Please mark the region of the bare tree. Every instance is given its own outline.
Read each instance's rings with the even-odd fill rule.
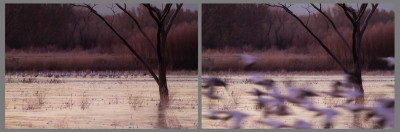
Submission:
[[[174,4],[166,4],[164,8],[160,9],[150,4],[141,4],[146,7],[149,13],[154,20],[157,25],[157,33],[156,48],[153,43],[148,36],[142,29],[137,19],[126,10],[126,3],[123,8],[120,4],[114,4],[132,19],[146,40],[156,51],[158,62],[158,77],[154,71],[136,51],[134,47],[132,47],[130,43],[123,37],[121,35],[106,19],[95,10],[93,8],[97,5],[91,4],[83,4],[78,6],[84,7],[88,9],[103,21],[123,43],[140,62],[142,63],[158,85],[159,86],[160,104],[161,109],[168,104],[169,100],[169,95],[166,77],[166,64],[165,60],[166,52],[165,54],[166,46],[166,42],[168,34],[172,26],[172,24],[183,4],[176,4],[176,8],[170,16],[169,14],[173,5]]]
[[[314,4],[310,4],[328,20],[336,32],[342,40],[346,49],[347,50],[351,51],[353,59],[353,67],[351,68],[345,66],[342,61],[340,61],[337,57],[326,45],[300,18],[289,9],[290,5],[283,4],[271,5],[269,6],[279,7],[285,10],[289,14],[295,18],[318,42],[319,45],[329,54],[345,73],[351,76],[350,81],[354,84],[354,88],[362,93],[364,93],[362,82],[361,73],[362,66],[361,41],[365,30],[372,15],[377,8],[378,4],[371,4],[372,8],[368,13],[366,17],[363,17],[366,11],[368,4],[363,3],[357,11],[351,7],[344,4],[338,4],[343,10],[347,17],[351,22],[353,27],[351,48],[347,41],[344,38],[342,34],[338,31],[334,22],[322,11],[321,6],[318,7]],[[363,100],[359,100],[355,102],[359,102]]]
[[[337,57],[315,33],[296,15],[289,9],[290,5],[283,4],[271,5],[269,6],[279,7],[285,10],[289,14],[295,18],[318,42],[318,43],[333,59],[349,77],[349,80],[357,91],[363,94],[363,96],[356,99],[354,103],[364,105],[364,90],[362,80],[362,72],[363,58],[361,49],[362,39],[365,31],[368,25],[368,23],[372,16],[378,5],[377,3],[371,5],[371,9],[367,14],[366,12],[368,5],[367,3],[363,3],[357,10],[343,3],[337,5],[341,7],[347,18],[351,22],[353,30],[352,31],[352,39],[351,46],[344,38],[342,34],[338,30],[335,24],[329,16],[324,13],[320,3],[319,7],[312,3],[311,6],[324,16],[331,25],[337,34],[343,42],[344,46],[344,50],[351,52],[353,61],[351,67],[346,67]],[[356,126],[360,126],[363,125],[355,122],[361,121],[359,115],[355,114],[354,121]]]

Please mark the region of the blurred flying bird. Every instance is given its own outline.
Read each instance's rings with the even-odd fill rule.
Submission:
[[[360,97],[364,96],[363,95],[362,93],[358,91],[353,88],[354,89],[349,89],[345,90],[345,95],[347,98],[346,103],[349,103]]]
[[[211,108],[209,108],[208,113],[205,115],[203,116],[209,119],[215,120],[224,119],[218,116],[218,111],[215,110]]]
[[[292,103],[298,104],[302,103],[302,102],[305,98],[306,97],[312,97],[317,96],[319,95],[314,92],[314,91],[307,89],[302,89],[296,88],[289,86],[287,88],[286,86],[288,93],[288,95],[284,95],[283,97],[288,101]]]
[[[230,110],[226,111],[222,111],[219,113],[224,113],[229,115],[227,117],[223,117],[223,120],[228,120],[233,118],[234,123],[232,128],[235,129],[240,129],[241,127],[241,123],[247,116],[248,118],[248,114],[238,111],[233,110]]]
[[[309,123],[302,120],[297,120],[292,127],[292,128],[299,129],[312,129],[312,124]]]
[[[257,59],[257,58],[248,54],[241,54],[240,57],[242,60],[245,66],[244,70],[245,69],[249,69],[252,65],[254,65]]]
[[[245,92],[250,94],[256,96],[259,98],[264,95],[268,95],[268,93],[266,92],[264,92],[256,88],[252,88],[254,89],[251,91]]]
[[[214,77],[206,79],[204,79],[205,81],[205,85],[203,85],[203,88],[207,88],[217,86],[222,86],[226,88],[227,90],[227,84],[222,79]]]
[[[202,94],[211,99],[221,99],[223,98],[215,94],[214,90],[210,90],[215,88],[212,88],[207,92],[206,92]]]
[[[392,99],[378,99],[376,102],[376,104],[370,108],[369,108],[368,112],[366,116],[366,120],[368,120],[372,118],[373,117],[377,118],[377,120],[375,120],[375,124],[379,127],[382,128],[387,127],[394,128],[395,123],[394,100]]]
[[[251,79],[251,81],[255,84],[267,87],[269,87],[275,84],[275,82],[273,80],[269,79],[263,79],[261,76],[257,75],[253,75]]]
[[[332,86],[332,90],[328,92],[322,91],[324,92],[320,92],[326,94],[332,97],[345,97],[344,93],[346,92],[342,89],[341,90],[342,83],[340,81],[336,81]]]
[[[272,90],[272,94],[273,93],[277,94],[278,92],[277,88],[275,86],[275,81],[274,81],[270,79],[264,79],[259,75],[252,75],[251,79],[250,79],[254,84],[264,86],[268,91]]]
[[[227,85],[222,79],[214,77],[206,79],[204,79],[206,83],[206,84],[202,86],[203,88],[208,89],[209,89],[208,92],[202,94],[211,99],[221,99],[221,97],[217,96],[215,92],[216,91],[215,87],[218,86],[224,86],[226,90],[227,89]]]
[[[325,116],[323,124],[324,124],[324,128],[332,128],[333,124],[333,119],[335,116],[340,114],[340,113],[333,109],[327,108],[323,109],[321,109],[317,110],[318,113],[314,116],[321,116],[321,115]]]
[[[387,62],[388,67],[393,67],[395,64],[395,58],[393,57],[384,57],[380,59],[383,60]]]
[[[256,101],[260,104],[262,108],[265,107],[269,107],[277,105],[283,105],[283,102],[280,101],[276,99],[264,98],[258,98],[254,100]]]
[[[382,99],[377,99],[376,102],[381,106],[385,108],[392,109],[394,109],[395,103],[393,99],[392,99],[380,98]]]
[[[366,110],[366,108],[361,105],[355,104],[343,104],[336,106],[339,107],[343,108],[352,112],[359,112],[363,110]]]
[[[314,105],[314,102],[310,99],[305,99],[302,103],[301,105],[300,103],[300,106],[307,110],[312,111],[317,111],[320,109],[318,108]]]
[[[275,120],[260,120],[256,122],[259,123],[267,125],[273,128],[273,129],[284,128],[291,127],[291,126],[279,121]]]

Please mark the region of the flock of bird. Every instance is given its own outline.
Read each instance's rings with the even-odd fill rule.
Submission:
[[[80,77],[84,78],[88,77],[95,78],[95,77],[102,78],[119,78],[126,77],[124,78],[135,77],[145,76],[147,75],[146,72],[130,71],[74,71],[70,72],[64,71],[42,71],[40,72],[35,72],[31,73],[25,72],[15,72],[14,75],[24,77],[51,77],[55,78],[74,77]]]
[[[333,98],[345,98],[346,102],[335,107],[344,109],[354,113],[358,113],[362,112],[366,113],[365,120],[373,120],[374,124],[374,128],[394,128],[395,123],[394,114],[394,99],[377,99],[375,105],[367,107],[362,104],[352,103],[358,98],[363,96],[363,94],[355,90],[354,86],[351,82],[351,75],[345,75],[343,81],[336,81],[333,83],[330,91],[322,91],[318,92],[307,88],[300,88],[292,86],[290,82],[285,86],[286,90],[286,93],[280,93],[279,88],[275,85],[275,81],[271,79],[266,79],[254,74],[250,80],[254,84],[262,86],[266,89],[265,90],[254,88],[250,91],[245,92],[256,97],[254,100],[262,110],[262,114],[265,119],[255,121],[255,123],[264,124],[273,128],[284,128],[307,129],[313,128],[313,124],[310,123],[303,120],[298,120],[293,124],[286,124],[280,121],[268,119],[269,115],[285,116],[295,114],[290,112],[286,102],[292,103],[296,106],[315,113],[315,117],[323,117],[323,122],[322,123],[323,127],[328,129],[333,127],[335,117],[341,115],[340,112],[332,108],[325,108],[317,107],[310,97],[323,96],[329,96]],[[237,110],[216,110],[210,107],[208,111],[203,117],[213,120],[221,120],[225,121],[229,120],[233,120],[232,128],[237,129],[241,128],[242,121],[251,115]],[[216,88],[221,87],[228,88],[228,84],[223,79],[216,77],[204,78],[203,89],[208,89],[208,91],[202,94],[212,100],[222,99],[223,97],[218,96],[216,92]],[[245,54],[240,56],[242,58],[246,68],[254,64],[257,58],[249,55]],[[394,66],[394,58],[392,57],[382,59],[387,61],[390,67]]]

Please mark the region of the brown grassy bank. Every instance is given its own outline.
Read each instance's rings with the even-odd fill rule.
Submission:
[[[249,54],[254,56],[258,59],[255,64],[251,66],[250,70],[259,71],[278,71],[282,72],[305,71],[323,71],[340,70],[339,66],[334,62],[332,58],[326,54],[322,53],[314,54],[300,54],[284,52],[276,51],[272,50],[262,51],[255,51],[247,52],[243,51],[227,50],[220,51],[216,50],[204,50],[202,58],[202,67],[203,71],[244,71],[244,66],[241,62],[239,55],[244,53]],[[377,58],[367,58],[364,63],[364,70],[392,70],[386,66],[386,62]],[[341,59],[345,61],[345,65],[351,66],[353,60],[349,59]]]
[[[143,64],[140,63],[137,58],[132,55],[128,53],[124,54],[118,54],[94,53],[82,51],[72,51],[70,52],[60,52],[38,53],[14,52],[7,52],[5,60],[6,67],[6,71],[31,71],[54,70],[72,71],[87,70],[93,70],[97,71],[102,70],[145,70]],[[195,63],[197,66],[197,60],[194,62],[188,62],[187,60],[180,58],[169,58],[167,64],[168,62],[168,70],[195,70],[198,68],[192,66],[188,67],[180,66],[178,65],[185,65],[185,63]],[[144,58],[151,67],[155,69],[157,68],[157,60],[154,58],[145,56]]]

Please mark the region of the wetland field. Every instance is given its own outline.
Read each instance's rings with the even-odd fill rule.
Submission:
[[[160,123],[165,125],[162,127],[185,129],[193,129],[197,128],[198,116],[198,78],[196,72],[181,74],[180,73],[167,75],[170,94],[170,104],[166,110],[161,114],[158,110],[159,97],[158,86],[151,76],[143,74],[132,75],[107,77],[100,77],[98,73],[92,72],[93,76],[82,76],[77,73],[71,73],[76,75],[62,77],[57,75],[50,77],[50,73],[28,73],[21,72],[17,73],[7,73],[5,77],[5,129],[34,129],[38,128],[53,129],[105,129],[160,128]]]

